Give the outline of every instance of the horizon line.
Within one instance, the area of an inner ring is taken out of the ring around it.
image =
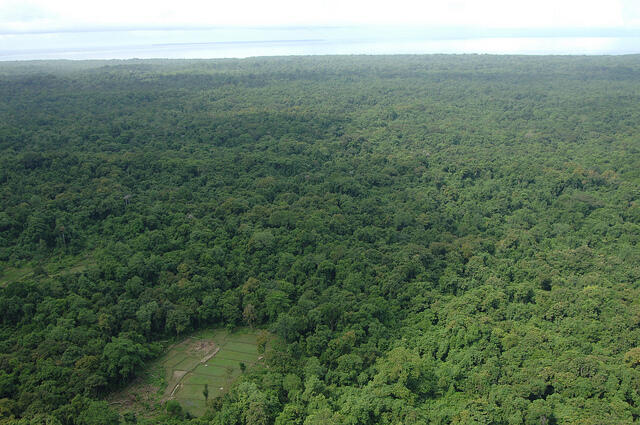
[[[35,35],[77,33],[94,33],[141,32],[210,31],[223,30],[232,31],[252,30],[263,31],[338,30],[360,30],[386,28],[392,29],[415,30],[442,36],[455,32],[460,38],[460,32],[465,32],[465,36],[484,37],[498,36],[503,37],[552,37],[575,36],[587,37],[591,36],[608,37],[640,37],[640,27],[528,27],[516,28],[494,27],[431,26],[416,24],[346,24],[342,25],[272,25],[268,26],[202,25],[195,26],[185,25],[144,25],[138,26],[128,25],[124,26],[74,27],[66,27],[34,29],[12,29],[0,27],[0,35]]]

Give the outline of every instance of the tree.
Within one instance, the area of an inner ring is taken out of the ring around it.
[[[148,303],[141,306],[136,313],[136,318],[142,330],[146,335],[150,335],[153,329],[153,324],[157,321],[157,317],[159,309],[159,307],[156,301],[152,301]]]
[[[167,412],[170,416],[179,418],[183,416],[183,409],[179,402],[175,400],[170,400],[166,402],[165,408]]]
[[[125,412],[123,415],[123,420],[124,420],[126,424],[137,424],[137,418],[135,413],[133,412]]]
[[[245,307],[243,311],[243,319],[245,323],[251,327],[255,325],[257,318],[256,310],[253,304],[249,303]]]
[[[144,361],[149,357],[151,353],[149,349],[141,344],[133,342],[131,339],[124,337],[113,337],[109,343],[105,345],[102,356],[103,360],[103,367],[110,378],[119,382],[123,382],[134,376],[135,372],[144,365]]]
[[[110,409],[106,402],[102,401],[93,401],[89,403],[88,407],[81,412],[78,418],[78,423],[82,425],[120,425],[120,418],[117,412]]]
[[[278,314],[287,310],[289,306],[289,300],[287,296],[283,291],[277,290],[271,290],[267,295],[265,301],[268,316],[271,320],[275,320]]]
[[[269,336],[268,332],[264,331],[259,331],[256,340],[257,338],[257,350],[258,354],[264,354],[269,338]]]
[[[528,425],[552,425],[556,423],[551,406],[545,400],[539,399],[532,402],[529,407],[526,417],[525,423]]]
[[[181,307],[177,307],[167,312],[166,328],[174,331],[177,336],[181,334],[189,328],[190,324],[190,318],[186,311]]]

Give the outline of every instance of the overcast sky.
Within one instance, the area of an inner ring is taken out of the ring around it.
[[[468,53],[525,54],[617,54],[640,53],[640,0],[304,0],[0,0],[0,60],[53,59],[199,58],[321,54]]]
[[[122,29],[172,27],[337,25],[381,24],[398,25],[425,25],[441,27],[550,29],[555,28],[581,28],[640,29],[640,0],[399,0],[323,0],[317,1],[289,0],[182,0],[178,1],[142,0],[0,0],[0,33],[50,32],[124,28]]]

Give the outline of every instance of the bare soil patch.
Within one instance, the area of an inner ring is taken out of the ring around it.
[[[206,354],[212,351],[216,348],[216,344],[211,340],[207,340],[204,339],[200,340],[194,340],[188,345],[187,350],[188,353],[197,355]]]
[[[157,396],[159,389],[159,387],[143,382],[143,379],[138,378],[127,388],[114,394],[108,399],[108,403],[119,410],[128,411],[134,411],[139,414],[143,415],[153,410],[154,405],[157,401]]]

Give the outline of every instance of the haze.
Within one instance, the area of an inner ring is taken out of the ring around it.
[[[425,53],[433,52],[524,53],[569,53],[592,53],[634,53],[636,39],[640,36],[640,3],[633,0],[550,0],[528,1],[493,0],[482,1],[466,0],[436,1],[400,0],[392,2],[375,0],[304,2],[291,0],[214,2],[197,0],[170,2],[116,0],[109,2],[92,2],[75,0],[45,1],[0,0],[0,59],[33,58],[49,58],[44,52],[63,51],[62,55],[52,57],[85,58],[69,56],[69,50],[118,49],[124,46],[140,48],[165,43],[261,42],[303,40],[321,40],[331,43],[319,49],[315,46],[277,51],[284,54],[345,53]],[[451,45],[433,44],[438,40],[458,40],[462,38],[473,41]],[[127,57],[134,52],[97,55],[89,53],[86,57]],[[563,37],[571,40],[540,41],[536,38]],[[238,57],[253,53],[234,51],[225,54]],[[363,47],[362,42],[371,43],[374,38],[378,44],[375,48]],[[138,57],[154,56],[161,53],[139,53]],[[220,57],[209,49],[203,56]],[[528,39],[520,41],[507,40],[515,37]],[[498,43],[485,39],[502,39]],[[392,43],[385,47],[378,43]]]

